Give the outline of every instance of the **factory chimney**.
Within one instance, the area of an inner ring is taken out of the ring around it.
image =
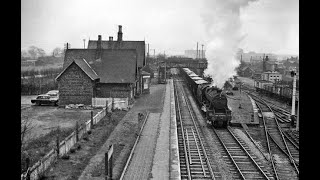
[[[120,41],[122,41],[122,34],[123,36],[122,29],[122,25],[119,25],[118,38],[117,40]]]
[[[113,41],[113,37],[111,36],[109,36],[109,41]]]
[[[264,54],[263,57],[263,63],[262,61],[263,65],[263,72],[267,71],[266,70],[265,56]]]

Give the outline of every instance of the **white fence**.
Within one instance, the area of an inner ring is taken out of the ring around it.
[[[108,107],[112,107],[113,105],[113,109],[117,109],[121,110],[130,108],[129,107],[128,100],[128,98],[92,98],[92,107],[104,107],[106,106],[106,102],[108,102]]]
[[[30,176],[30,180],[36,180],[40,178],[41,174],[43,174],[46,169],[54,162],[56,161],[57,157],[56,149],[54,148],[45,156],[36,163],[30,168],[29,168],[27,172],[29,172]],[[74,131],[67,137],[64,140],[60,142],[59,149],[59,155],[60,157],[69,152],[69,151],[76,143],[76,131]],[[83,135],[88,131],[91,129],[91,119],[87,121],[83,125],[78,128],[78,135],[79,141]],[[93,124],[97,124],[106,114],[106,111],[104,107],[103,110],[99,112],[93,118]],[[21,180],[22,180],[26,179],[27,175],[27,173],[23,173],[25,174],[21,174]],[[108,103],[108,110],[110,110],[111,106],[112,105]]]

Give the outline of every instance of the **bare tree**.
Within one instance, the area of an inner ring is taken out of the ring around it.
[[[21,151],[23,151],[24,150],[27,143],[27,139],[30,138],[31,132],[34,127],[34,125],[32,123],[32,119],[31,119],[26,116],[22,116],[21,119]]]
[[[64,50],[62,48],[58,47],[56,47],[53,51],[53,56],[56,57],[62,57],[64,53]]]
[[[21,60],[23,58],[27,58],[29,55],[27,51],[25,50],[21,50]]]
[[[28,53],[30,54],[31,58],[36,59],[39,57],[41,57],[45,56],[45,51],[42,49],[35,46],[30,46],[28,49]]]

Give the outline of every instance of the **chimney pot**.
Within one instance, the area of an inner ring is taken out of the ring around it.
[[[98,35],[98,40],[101,41],[102,37],[101,39],[101,35]]]
[[[123,35],[122,31],[122,27],[123,26],[119,25],[118,38],[117,40],[120,41],[122,41],[122,35]]]
[[[113,41],[113,37],[111,36],[109,36],[109,41]]]

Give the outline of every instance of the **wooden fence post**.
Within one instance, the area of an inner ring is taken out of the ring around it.
[[[106,100],[106,110],[105,110],[107,114],[108,110],[108,100]]]
[[[108,154],[106,151],[105,156],[105,180],[108,180]]]
[[[114,111],[114,98],[112,96],[112,104],[111,111]]]
[[[78,137],[79,131],[79,125],[77,120],[76,123],[75,131],[76,135],[76,142],[80,141],[79,140],[79,135]]]
[[[93,129],[94,121],[93,123],[94,119],[93,116],[94,118],[93,113],[93,111],[91,111],[91,128],[89,129]]]
[[[29,167],[30,162],[30,158],[28,156],[26,159],[26,169],[30,168]]]
[[[56,146],[57,158],[59,158],[59,156],[60,146],[59,148],[60,142],[59,132],[60,130],[58,126],[57,133]]]
[[[112,166],[113,150],[113,145],[110,145],[108,150],[105,154],[105,180],[112,180]]]

